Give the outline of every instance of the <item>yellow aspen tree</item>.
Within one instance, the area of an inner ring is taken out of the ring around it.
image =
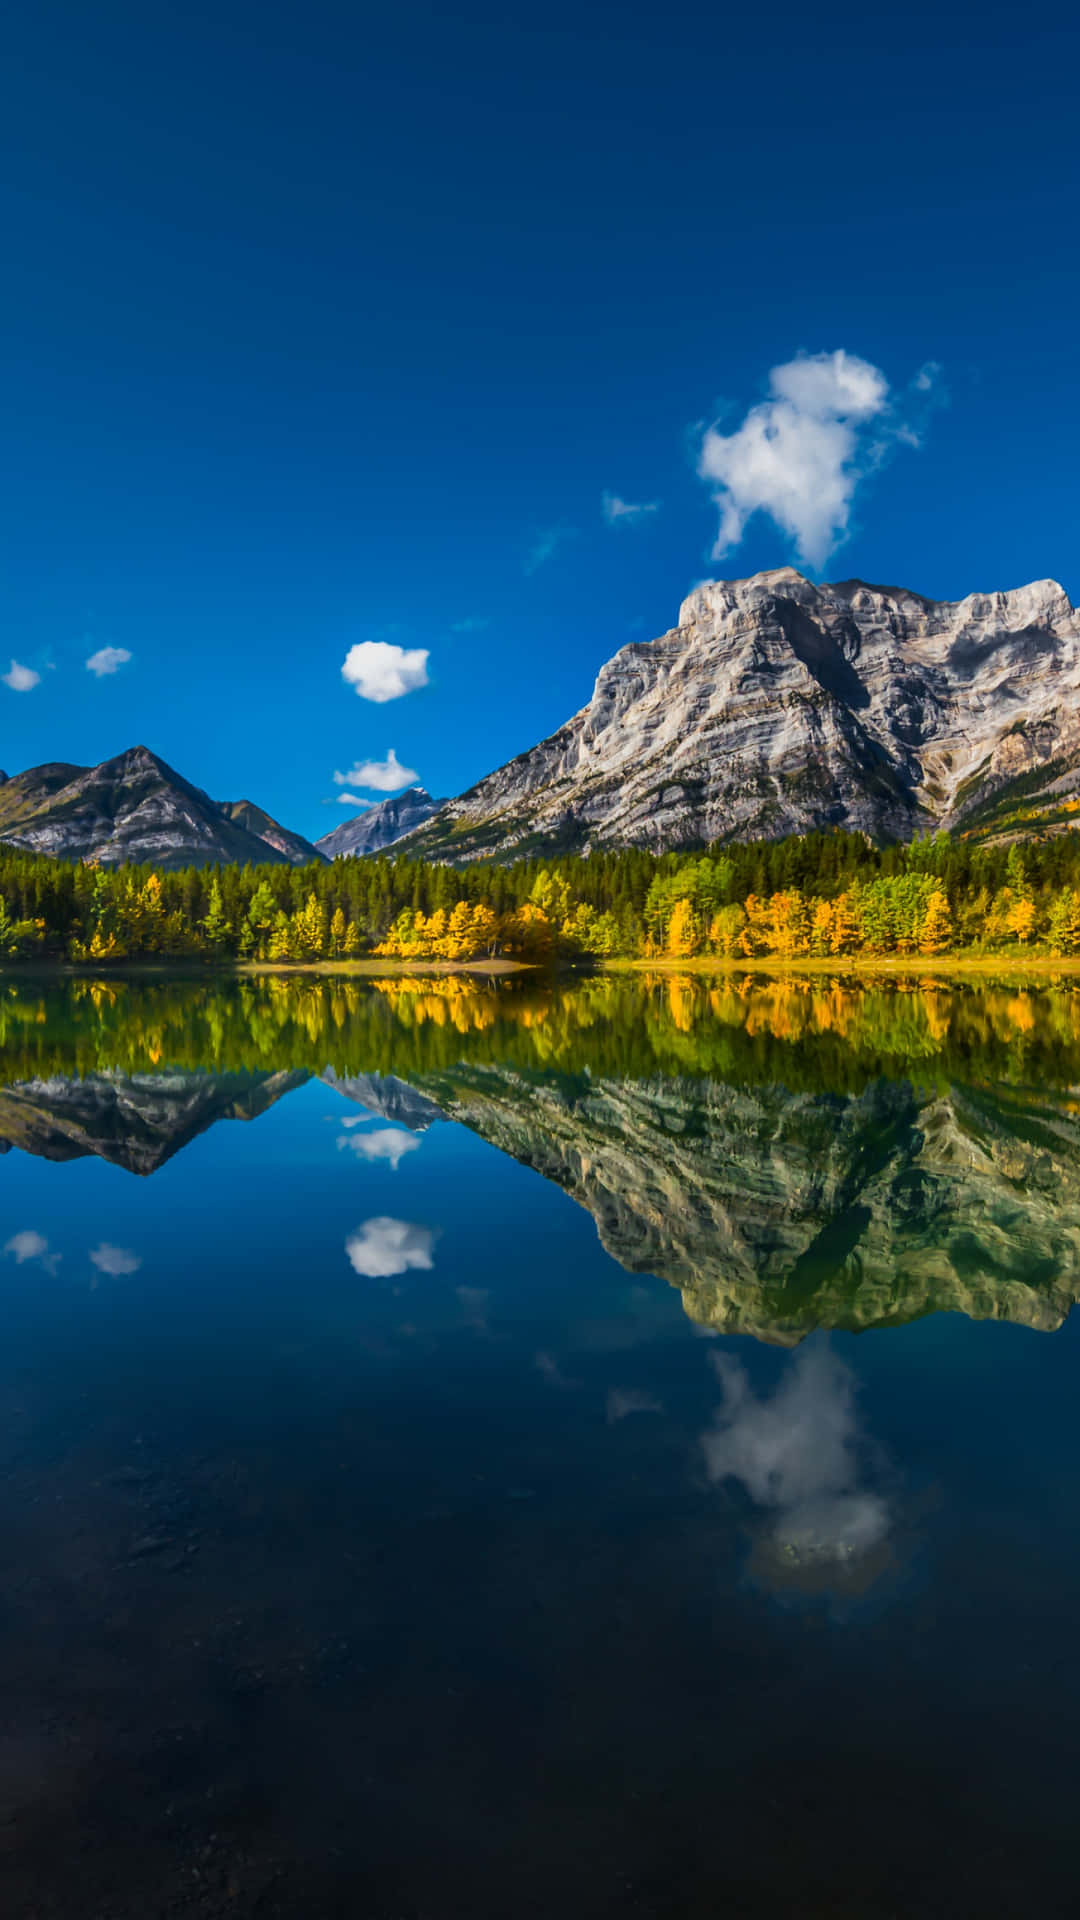
[[[497,942],[497,919],[491,907],[482,901],[473,907],[471,918],[471,938],[473,951],[485,954],[489,957],[494,953]]]
[[[466,960],[472,953],[471,927],[471,912],[468,902],[460,899],[451,910],[442,947],[442,956],[449,960]]]
[[[677,958],[690,957],[699,952],[702,943],[700,924],[689,900],[680,898],[675,903],[668,928],[666,948],[669,957]]]
[[[831,951],[833,920],[833,906],[828,900],[820,899],[814,902],[811,918],[809,941],[811,953],[823,957]]]
[[[830,952],[834,955],[850,952],[858,942],[859,924],[851,891],[846,889],[832,904],[832,921],[830,937]]]
[[[1007,924],[1009,932],[1022,944],[1027,944],[1035,928],[1036,914],[1034,904],[1030,898],[1023,897],[1017,900],[1008,913]]]
[[[919,936],[919,951],[925,955],[932,956],[947,950],[952,940],[952,917],[947,896],[942,889],[935,889],[929,896]]]

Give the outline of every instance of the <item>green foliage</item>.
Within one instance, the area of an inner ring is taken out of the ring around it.
[[[379,954],[457,961],[505,952],[538,958],[707,953],[732,960],[759,955],[835,957],[846,954],[1041,951],[1065,955],[1080,952],[1080,834],[1068,833],[1005,848],[937,835],[903,846],[876,847],[860,834],[833,832],[701,852],[656,854],[630,848],[452,868],[393,853],[308,867],[227,867],[158,873],[148,867],[107,868],[58,862],[11,848],[0,849],[0,956],[7,961],[35,956],[87,962],[190,958],[298,964]]]

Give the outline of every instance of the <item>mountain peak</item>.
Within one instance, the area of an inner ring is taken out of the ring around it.
[[[377,852],[423,826],[442,803],[434,800],[422,786],[415,785],[354,815],[315,843],[319,852],[326,858],[353,857]]]
[[[947,603],[865,582],[815,583],[789,566],[741,579],[702,582],[682,603],[677,626],[651,643],[631,642],[601,668],[591,701],[552,736],[481,781],[410,838],[410,851],[461,861],[547,847],[580,850],[601,845],[694,846],[722,840],[770,838],[838,825],[895,840],[938,826],[953,828],[1041,769],[1064,791],[1080,790],[1080,616],[1053,580]]]

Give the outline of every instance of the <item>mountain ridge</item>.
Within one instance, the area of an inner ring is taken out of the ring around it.
[[[0,779],[0,842],[63,858],[176,865],[284,861],[295,864],[395,850],[447,864],[624,846],[663,851],[845,828],[885,843],[940,829],[990,837],[1069,827],[1080,804],[1080,615],[1056,580],[939,602],[906,588],[850,580],[819,584],[786,566],[741,579],[701,582],[681,604],[677,625],[652,641],[632,641],[601,666],[589,701],[562,726],[447,802],[414,785],[375,804],[312,843],[248,800],[217,802],[143,745],[90,768],[55,761]]]
[[[433,799],[424,787],[418,784],[373,805],[349,819],[313,844],[325,858],[364,856],[395,843],[428,819],[445,803]]]
[[[629,643],[600,668],[590,700],[560,728],[475,784],[404,841],[402,851],[457,861],[558,848],[584,852],[607,843],[665,848],[758,839],[841,826],[900,841],[935,827],[955,828],[1024,779],[1045,774],[1047,802],[1080,788],[1080,616],[1056,580],[949,602],[857,580],[817,585],[789,567],[738,580],[702,582],[682,604],[677,625],[653,641]]]
[[[161,868],[216,863],[250,864],[282,861],[295,865],[322,858],[311,843],[294,834],[249,801],[218,803],[142,744],[89,768],[51,762],[7,778],[0,786],[0,842],[39,854],[111,865],[145,861]]]

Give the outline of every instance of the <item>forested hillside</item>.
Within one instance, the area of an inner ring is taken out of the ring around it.
[[[951,952],[1080,953],[1080,838],[1069,835],[1005,849],[939,836],[903,846],[875,847],[862,835],[838,832],[714,850],[694,857],[627,850],[502,866],[484,863],[456,870],[399,856],[291,868],[231,866],[162,872],[141,865],[115,869],[56,861],[12,850],[0,851],[0,956],[106,964],[148,958],[299,963],[373,957],[457,961],[503,955],[531,960],[714,955],[728,960]]]

